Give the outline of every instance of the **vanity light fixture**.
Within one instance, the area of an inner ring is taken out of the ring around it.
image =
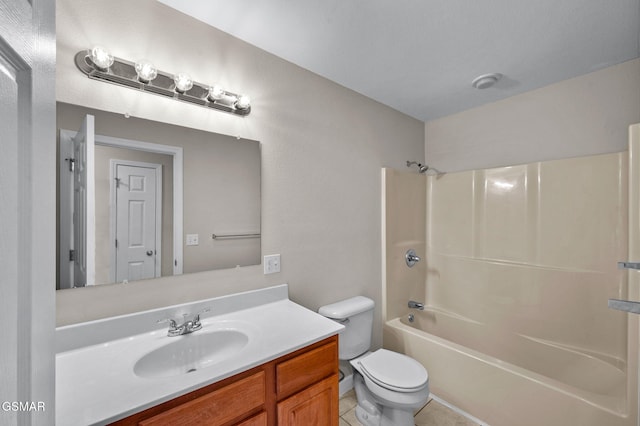
[[[209,88],[208,97],[209,99],[213,101],[220,100],[224,97],[225,93],[224,89],[220,86],[216,84],[215,84]]]
[[[237,109],[244,110],[248,109],[250,106],[250,99],[248,96],[244,95],[240,95],[235,103],[235,106]]]
[[[180,93],[185,93],[192,89],[193,85],[193,81],[189,75],[185,73],[179,73],[174,76],[175,89]]]
[[[110,67],[111,67],[114,62],[114,57],[105,49],[100,46],[95,46],[91,51],[91,59],[94,64],[98,69],[102,71],[106,71]]]
[[[209,85],[196,82],[186,73],[171,74],[157,69],[151,62],[144,60],[133,62],[113,56],[104,48],[97,46],[91,49],[78,52],[75,56],[76,66],[89,78],[119,85],[167,97],[201,106],[242,116],[248,115],[251,111],[250,98],[246,95],[229,92],[217,84]]]
[[[148,83],[153,80],[157,77],[157,68],[151,63],[147,61],[142,60],[135,63],[135,68],[139,81],[144,83]]]

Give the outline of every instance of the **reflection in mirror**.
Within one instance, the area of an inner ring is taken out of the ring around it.
[[[260,242],[260,146],[258,142],[66,104],[57,103],[58,148],[58,264],[57,289],[152,278],[177,274],[260,264],[261,257]]]

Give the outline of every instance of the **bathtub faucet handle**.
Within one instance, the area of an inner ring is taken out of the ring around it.
[[[412,309],[424,310],[424,303],[417,302],[412,300],[411,299],[408,303],[408,307]]]
[[[413,249],[409,249],[405,254],[405,260],[408,267],[413,267],[417,262],[421,260],[421,258],[417,255],[415,250]]]

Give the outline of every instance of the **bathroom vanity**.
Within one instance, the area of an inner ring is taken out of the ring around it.
[[[57,329],[56,423],[67,425],[115,424],[120,425],[147,425],[192,424],[257,426],[262,425],[338,425],[338,333],[344,327],[288,300],[287,285],[270,288],[66,327]],[[189,334],[168,338],[164,318],[181,318],[201,311],[202,329]]]
[[[185,425],[190,424],[259,426],[274,425],[306,425],[310,424],[333,425],[338,422],[338,386],[337,335],[265,364],[128,417],[114,423],[114,425]]]

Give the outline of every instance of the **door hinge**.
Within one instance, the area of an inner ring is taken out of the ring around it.
[[[115,243],[115,247],[117,250],[118,246],[118,241],[116,238]]]
[[[66,158],[65,161],[68,161],[69,165],[69,171],[74,173],[75,163],[76,160],[72,158]]]
[[[73,250],[69,250],[69,261],[75,261],[76,259],[76,251],[72,249]]]
[[[120,183],[121,179],[116,177],[117,178],[114,178],[116,182],[116,189],[119,189],[120,185]]]

